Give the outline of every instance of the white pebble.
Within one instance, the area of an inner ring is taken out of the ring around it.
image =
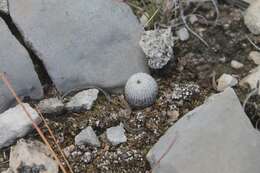
[[[184,27],[176,31],[176,35],[178,36],[181,41],[185,41],[189,39],[189,34],[188,30]]]
[[[220,91],[224,91],[226,88],[235,86],[236,84],[237,86],[238,80],[236,78],[231,75],[227,74],[222,74],[220,78],[217,80],[218,82],[217,90]]]
[[[244,65],[244,64],[241,63],[235,60],[232,60],[231,63],[231,67],[235,69],[239,69],[245,66]]]

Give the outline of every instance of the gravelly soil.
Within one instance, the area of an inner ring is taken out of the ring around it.
[[[122,100],[122,96],[112,96],[113,103],[108,102],[105,97],[100,95],[97,101],[91,111],[78,114],[74,113],[67,113],[57,116],[45,116],[59,141],[60,145],[64,148],[76,173],[90,172],[129,173],[141,173],[150,172],[150,168],[145,156],[149,150],[164,133],[165,131],[187,112],[202,104],[207,97],[216,92],[212,84],[212,75],[214,70],[216,79],[223,73],[235,74],[239,80],[243,77],[255,66],[248,58],[249,52],[254,49],[245,36],[250,33],[244,25],[242,16],[240,10],[229,6],[221,5],[219,20],[214,27],[213,22],[206,22],[202,18],[195,24],[191,25],[195,32],[200,33],[205,40],[210,44],[209,49],[205,45],[195,37],[191,35],[190,39],[186,42],[177,42],[175,45],[175,59],[171,61],[169,65],[161,70],[152,72],[159,85],[159,95],[156,103],[152,106],[143,110],[134,110],[130,115]],[[83,129],[88,126],[92,126],[100,137],[102,144],[100,148],[85,146],[74,146],[74,137]],[[126,130],[127,142],[118,146],[112,146],[106,139],[104,133],[107,128],[120,124],[124,124]],[[199,8],[196,12],[207,17],[208,21],[213,21],[214,17],[214,9],[206,5]],[[246,110],[254,125],[255,125],[258,119],[258,112],[255,106],[249,105]],[[249,93],[249,89],[236,86],[235,89],[242,102],[247,94]],[[238,70],[232,69],[230,65],[231,60],[237,60],[245,65],[242,69]],[[0,156],[0,162],[6,162],[3,157],[3,153],[9,153],[7,148]],[[35,132],[26,138],[39,138]],[[179,96],[173,95],[173,90],[178,90]],[[252,37],[256,42],[260,43],[260,38]],[[0,163],[0,167],[5,167],[8,165]],[[251,100],[252,103],[258,99],[256,97]]]

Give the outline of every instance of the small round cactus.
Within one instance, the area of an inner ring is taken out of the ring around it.
[[[128,80],[125,87],[125,95],[126,99],[130,106],[137,108],[142,108],[147,107],[151,105],[155,102],[158,92],[158,86],[154,78],[148,74],[144,73],[137,73],[133,75],[128,79]]]

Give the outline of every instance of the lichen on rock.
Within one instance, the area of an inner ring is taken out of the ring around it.
[[[144,52],[148,59],[148,64],[150,68],[155,69],[160,69],[164,67],[172,58],[173,60],[174,54],[173,50],[174,42],[175,38],[174,38],[170,27],[167,29],[153,30],[145,31],[142,36],[140,41],[139,44]]]

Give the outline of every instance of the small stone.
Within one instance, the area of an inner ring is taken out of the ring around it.
[[[256,35],[259,35],[260,33],[260,12],[259,14],[260,8],[260,1],[258,0],[250,4],[250,5],[246,12],[244,17],[244,21],[246,25],[251,32]]]
[[[88,144],[96,147],[100,147],[100,145],[101,145],[99,140],[91,126],[88,126],[88,127],[80,132],[75,138],[75,144],[77,145],[81,145]]]
[[[143,50],[148,59],[148,64],[150,68],[155,69],[160,69],[164,67],[174,56],[173,48],[174,44],[174,38],[170,27],[167,29],[153,30],[145,31],[142,36],[140,41],[139,44]]]
[[[197,22],[198,20],[197,16],[192,14],[189,16],[189,20],[191,24],[193,24]]]
[[[244,64],[241,63],[235,60],[232,60],[231,63],[231,67],[235,69],[239,69],[245,66],[244,65]]]
[[[85,152],[82,157],[83,158],[81,158],[84,163],[87,164],[91,162],[92,160],[92,154],[89,152]]]
[[[249,55],[249,59],[252,60],[253,60],[256,65],[260,65],[260,52],[256,51],[251,51]]]
[[[181,41],[185,41],[189,39],[189,34],[188,30],[184,27],[176,31],[176,35],[178,36]]]
[[[17,106],[9,109],[1,114],[0,115],[0,149],[8,146],[15,142],[16,139],[25,136],[29,132],[32,130],[32,123],[30,119],[28,118],[26,114],[22,108],[23,107],[19,105]],[[25,103],[23,104],[26,110],[28,111],[32,118],[35,123],[38,124],[41,122],[41,119],[37,112],[29,105],[29,104]]]
[[[226,57],[224,55],[223,57],[218,60],[222,63],[225,63],[226,61]]]
[[[72,111],[78,112],[82,111],[89,110],[91,109],[94,103],[98,96],[99,91],[96,89],[90,89],[78,93],[70,99],[70,101],[65,105],[67,110]]]
[[[26,142],[25,140],[20,140],[15,146],[11,148],[11,151],[9,164],[10,168],[8,169],[14,173],[35,173],[58,173],[59,169],[58,164],[52,159],[52,155],[47,146],[42,143],[38,141],[30,141]]]
[[[125,131],[122,124],[118,125],[120,126],[112,127],[106,130],[106,135],[108,140],[111,144],[115,146],[119,144],[124,143],[128,140],[127,139],[125,135]]]
[[[48,114],[59,114],[63,112],[64,110],[64,105],[62,101],[58,98],[57,97],[55,98],[51,98],[42,100],[38,105],[39,110],[43,113]]]
[[[255,89],[257,86],[257,82],[260,81],[260,66],[257,67],[250,71],[250,74],[241,80],[239,84],[242,86],[247,87],[245,86],[249,85],[251,89]],[[258,94],[260,95],[260,90]]]
[[[173,110],[175,111],[167,111],[167,116],[169,117],[170,121],[174,121],[178,120],[180,114],[179,111]]]
[[[233,87],[233,86],[237,85],[238,81],[236,78],[231,75],[227,74],[222,74],[220,78],[217,80],[218,84],[217,89],[218,91],[222,91],[229,87]]]
[[[64,148],[63,151],[66,157],[69,157],[71,153],[72,153],[75,148],[75,145],[71,145],[69,146]]]

